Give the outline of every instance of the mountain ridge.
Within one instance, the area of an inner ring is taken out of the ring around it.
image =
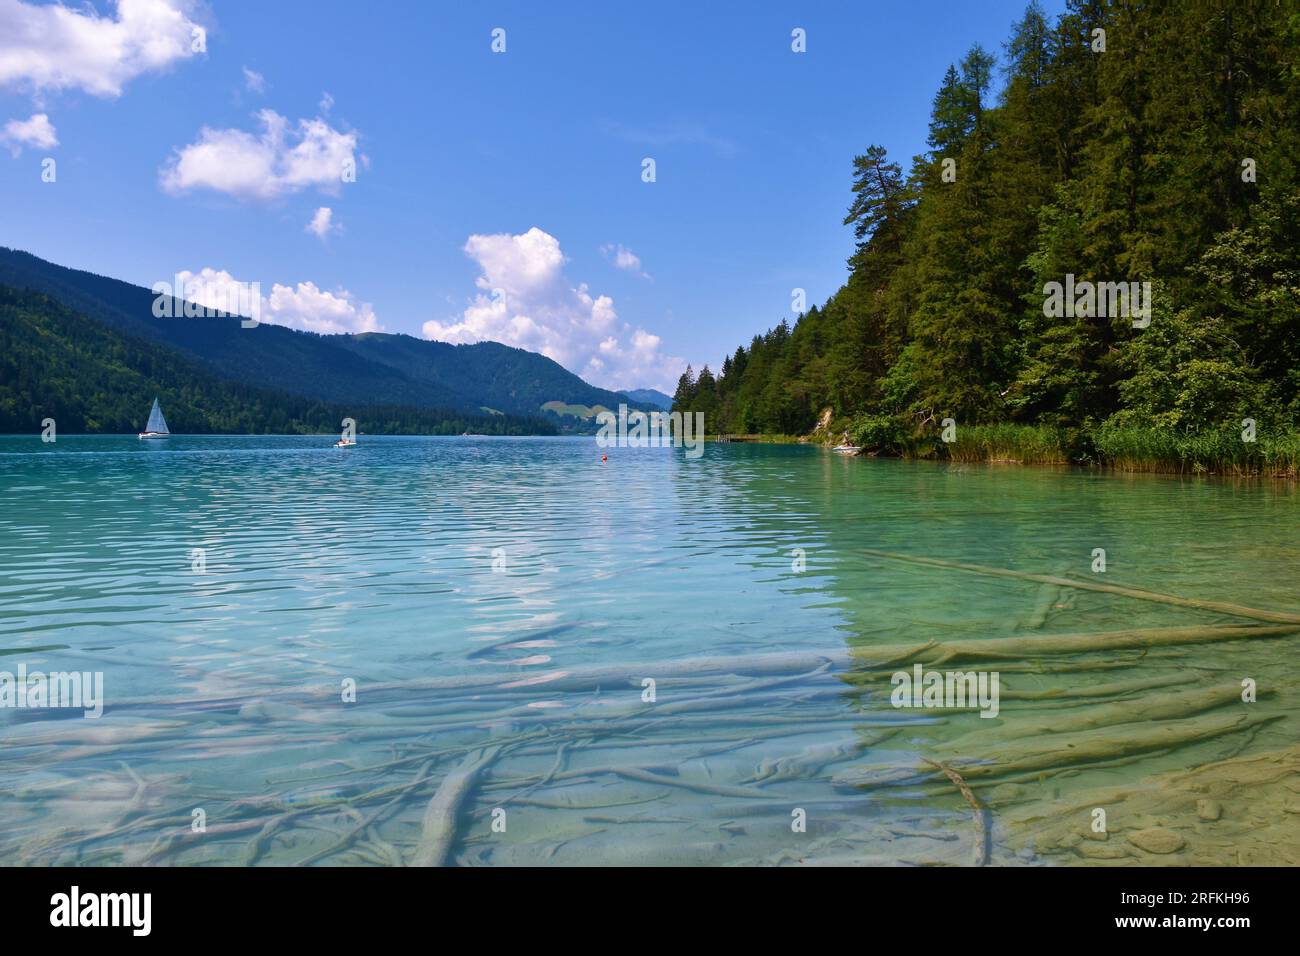
[[[666,411],[671,409],[673,404],[673,397],[654,388],[640,388],[625,391],[621,393],[638,403],[650,404]]]
[[[51,418],[61,433],[133,433],[142,427],[153,399],[159,398],[173,433],[328,433],[338,431],[345,416],[355,418],[359,430],[372,434],[460,434],[465,431],[500,435],[553,434],[555,429],[539,418],[461,413],[454,410],[374,404],[337,405],[224,379],[178,351],[126,333],[74,311],[47,294],[0,284],[0,432],[35,433]]]
[[[558,415],[542,407],[549,402],[572,406],[617,407],[624,394],[591,385],[546,356],[494,342],[459,345],[425,340],[398,333],[313,333],[264,322],[244,329],[236,316],[176,318],[154,316],[155,292],[128,282],[53,263],[25,251],[0,246],[0,284],[47,294],[68,308],[127,335],[171,348],[226,380],[341,405],[364,403],[453,410],[474,416],[488,410],[509,415],[538,417],[567,430],[583,430],[593,424],[584,419]]]

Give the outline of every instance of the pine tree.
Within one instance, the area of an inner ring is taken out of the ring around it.
[[[685,413],[694,410],[694,405],[697,386],[695,376],[692,368],[689,364],[686,369],[679,378],[673,397],[672,411]]]
[[[1094,429],[1106,421],[1151,421],[1183,429],[1201,428],[1244,404],[1260,406],[1256,418],[1295,421],[1300,411],[1300,14],[1286,4],[1208,0],[1195,4],[1117,0],[1071,0],[1053,24],[1032,0],[1006,41],[1000,96],[992,97],[995,59],[977,45],[945,73],[932,104],[927,153],[913,158],[907,177],[878,144],[854,158],[847,216],[856,238],[845,285],[791,325],[785,320],[736,351],[712,389],[719,416],[738,432],[806,430],[826,405],[841,419],[865,415],[878,435],[950,415],[963,422],[1017,420]],[[1157,295],[1151,327],[1134,329],[1130,316],[1045,314],[1043,286],[1071,274],[1080,282],[1152,282]]]

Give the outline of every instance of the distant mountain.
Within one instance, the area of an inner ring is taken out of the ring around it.
[[[645,388],[641,389],[629,390],[623,393],[634,402],[653,406],[666,411],[672,409],[673,398],[655,389]]]
[[[220,378],[346,406],[382,404],[453,410],[471,416],[486,413],[541,417],[564,429],[587,430],[594,423],[553,410],[565,407],[616,407],[624,398],[618,393],[594,387],[545,356],[491,342],[463,345],[426,341],[409,336],[376,333],[324,335],[263,323],[254,328],[242,328],[237,317],[159,318],[153,315],[154,294],[150,289],[56,265],[25,252],[0,247],[0,284],[45,293],[71,309],[127,335],[172,348]]]
[[[489,434],[530,434],[554,432],[553,426],[537,418],[465,413],[450,409],[354,403],[345,406],[226,380],[176,350],[111,328],[72,310],[44,294],[0,285],[0,432],[39,432],[43,420],[50,417],[64,433],[134,432],[143,428],[153,397],[158,397],[173,433],[295,433],[338,432],[344,417],[354,417],[359,431],[371,434],[459,434],[466,431]]]
[[[462,345],[419,339],[403,334],[365,333],[347,336],[331,336],[343,347],[375,364],[386,366],[419,383],[435,384],[470,403],[474,409],[487,408],[519,414],[549,414],[548,404],[616,407],[621,398],[618,393],[592,386],[550,359],[528,351],[493,342]]]

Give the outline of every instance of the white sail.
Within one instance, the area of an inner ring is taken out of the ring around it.
[[[148,433],[169,434],[168,428],[157,398],[155,398],[145,431]]]

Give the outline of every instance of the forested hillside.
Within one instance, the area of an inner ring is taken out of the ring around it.
[[[359,430],[368,433],[460,434],[465,431],[490,434],[553,434],[553,427],[538,419],[499,415],[469,415],[459,411],[363,403],[334,404],[221,379],[186,356],[145,339],[130,336],[78,314],[44,294],[0,286],[0,432],[39,432],[43,418],[53,418],[60,430],[69,433],[129,433],[143,429],[153,397],[159,397],[171,430],[176,433],[303,433],[339,431],[343,416],[355,418]]]
[[[378,404],[452,410],[461,417],[476,418],[484,408],[522,417],[548,420],[552,426],[575,427],[575,423],[544,411],[547,402],[615,407],[626,397],[591,385],[546,356],[492,342],[459,345],[381,333],[323,335],[266,323],[243,329],[238,320],[223,316],[173,318],[154,316],[155,294],[149,289],[48,262],[28,253],[0,247],[0,284],[45,293],[71,309],[131,337],[152,342],[177,352],[220,379],[340,405]],[[183,315],[183,304],[177,299],[174,314]]]
[[[853,159],[847,217],[857,236],[846,283],[824,305],[753,338],[713,369],[682,375],[674,407],[705,411],[710,432],[806,434],[824,409],[832,409],[836,430],[871,448],[897,452],[935,441],[945,417],[963,425],[1018,422],[1053,430],[1084,451],[1116,429],[1143,428],[1183,435],[1238,432],[1249,417],[1265,435],[1295,425],[1300,405],[1300,5],[1220,0],[1193,3],[1072,1],[1055,24],[1032,2],[997,56],[975,45],[941,77],[929,120],[929,151],[904,163],[875,144]],[[1044,307],[1046,284],[1151,282],[1151,321]]]

